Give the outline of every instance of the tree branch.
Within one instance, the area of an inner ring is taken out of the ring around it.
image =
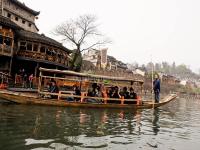
[[[95,43],[88,47],[81,50],[82,53],[84,51],[90,49],[97,45],[101,45],[106,44],[108,43],[105,41],[101,42],[99,42]]]

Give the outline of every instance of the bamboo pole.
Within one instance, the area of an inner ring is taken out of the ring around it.
[[[153,106],[152,104],[152,109],[154,109],[154,102],[155,104],[154,99],[154,92],[153,94],[154,88],[153,89],[154,84],[153,86],[153,80],[154,68],[152,59],[151,57],[152,67],[152,102]]]

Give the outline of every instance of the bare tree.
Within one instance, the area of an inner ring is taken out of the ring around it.
[[[95,46],[102,45],[110,42],[99,32],[97,28],[98,26],[96,22],[97,20],[96,16],[92,15],[84,15],[82,16],[77,17],[79,18],[67,20],[66,22],[56,27],[55,31],[53,32],[57,35],[62,37],[62,40],[68,43],[71,43],[75,49],[73,55],[72,54],[72,59],[70,65],[70,69],[74,70],[79,70],[81,66],[82,61],[81,52],[95,47]],[[81,58],[81,62],[79,62],[80,60]]]

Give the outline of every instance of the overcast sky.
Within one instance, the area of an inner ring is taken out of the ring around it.
[[[171,63],[175,61],[177,65],[183,63],[190,67],[193,71],[197,72],[200,64],[200,18],[200,0],[59,0],[55,1],[51,0],[20,0],[33,9],[41,12],[37,21],[36,19],[36,24],[40,30],[40,33],[43,33],[48,36],[55,38],[51,33],[51,32],[56,26],[70,18],[74,18],[83,14],[93,14],[97,16],[100,24],[100,30],[107,36],[111,38],[113,42],[111,45],[108,45],[109,50],[108,51],[109,54],[126,63],[138,62],[140,64],[150,62],[152,57],[154,63],[165,61]]]

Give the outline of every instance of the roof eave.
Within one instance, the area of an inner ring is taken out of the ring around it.
[[[19,30],[23,29],[15,23],[9,19],[3,16],[0,16],[0,24],[1,24],[8,27]]]
[[[35,16],[38,16],[40,13],[40,11],[36,11],[28,7],[24,4],[17,0],[9,0],[14,3],[20,7],[24,9]]]
[[[28,40],[38,42],[46,43],[46,44],[54,46],[62,49],[68,53],[70,53],[68,54],[72,53],[72,51],[63,46],[63,45],[55,40],[45,36],[39,35],[41,34],[30,32],[31,31],[20,30],[22,31],[18,31],[19,39],[24,40]],[[28,34],[34,34],[29,36],[28,35]],[[33,36],[35,35],[36,37]]]

